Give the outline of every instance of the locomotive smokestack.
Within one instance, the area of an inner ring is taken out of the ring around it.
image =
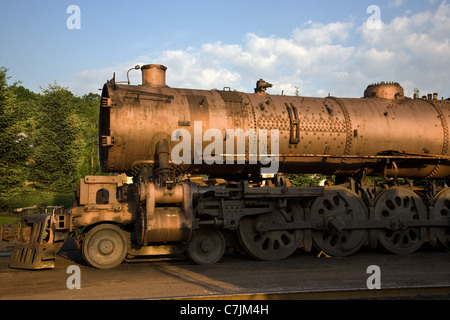
[[[147,64],[149,65],[144,65],[141,67],[142,75],[142,86],[162,87],[166,87],[165,79],[167,67],[163,66],[164,65],[152,64]]]

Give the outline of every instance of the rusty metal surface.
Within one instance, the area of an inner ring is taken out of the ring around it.
[[[77,191],[76,202],[74,206],[68,210],[68,214],[61,217],[67,219],[65,226],[70,231],[77,228],[101,222],[130,223],[134,217],[130,207],[132,204],[125,202],[120,202],[117,198],[117,193],[126,181],[126,177],[122,176],[86,176],[80,180]]]
[[[19,235],[20,225],[19,223],[15,223],[13,224],[8,224],[0,225],[0,241],[12,241],[18,238]]]
[[[194,138],[194,121],[201,121],[203,134],[207,129],[227,130],[280,129],[280,155],[287,155],[280,164],[280,171],[297,173],[352,174],[363,168],[369,168],[369,173],[386,169],[389,176],[394,176],[394,170],[381,155],[387,152],[405,154],[397,158],[398,176],[412,178],[447,178],[450,173],[448,120],[450,116],[450,102],[445,100],[412,99],[404,97],[401,86],[394,83],[384,83],[369,86],[364,98],[340,98],[332,97],[318,98],[271,95],[259,90],[254,94],[225,90],[197,90],[169,88],[163,84],[163,67],[152,67],[144,71],[158,70],[156,76],[142,76],[146,79],[156,77],[156,85],[119,85],[109,81],[103,89],[100,123],[100,159],[103,170],[110,172],[126,172],[133,175],[133,169],[149,166],[153,168],[155,161],[154,151],[158,141],[163,138],[169,142],[170,151],[179,142],[171,140],[171,133],[178,129],[188,130]],[[259,169],[258,165],[231,164],[212,166],[203,163],[176,167],[180,171],[207,174],[225,175],[255,172]],[[420,159],[409,159],[411,154],[417,155]],[[203,141],[202,150],[208,145],[209,141]],[[437,155],[432,159],[427,159],[427,155]],[[316,154],[321,157],[310,157]],[[236,148],[233,153],[237,156]]]
[[[53,214],[30,214],[21,218],[22,219],[19,240],[14,247],[10,260],[9,268],[34,269],[45,269],[54,267],[54,262],[56,258],[56,254],[64,243],[56,241],[55,237],[55,233],[51,231],[52,227]]]
[[[146,245],[150,243],[182,241],[189,241],[192,235],[192,223],[193,219],[192,206],[192,199],[190,196],[190,188],[188,184],[181,184],[170,189],[166,187],[156,186],[152,183],[141,184],[141,194],[143,194],[145,199],[145,206],[140,213],[140,221],[138,229],[138,237],[141,245]],[[156,207],[156,204],[164,204],[164,207]],[[168,206],[169,202],[172,206]]]
[[[399,100],[404,99],[404,91],[402,87],[398,83],[392,82],[384,83],[386,82],[381,82],[381,83],[369,85],[364,92],[364,98],[376,98],[389,99],[394,100],[392,99]]]

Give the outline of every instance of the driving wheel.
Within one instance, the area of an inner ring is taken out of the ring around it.
[[[278,210],[271,211],[273,212],[251,216],[246,216],[241,219],[239,224],[238,233],[240,241],[246,252],[256,259],[265,260],[281,260],[291,255],[299,246],[303,238],[303,231],[300,229],[293,229],[264,231],[265,226],[281,223],[288,223],[285,216]],[[285,211],[290,218],[290,222],[299,222],[303,220],[304,213],[300,205],[296,201],[288,202]]]
[[[420,248],[423,243],[420,227],[412,227],[408,226],[408,221],[425,219],[427,211],[424,203],[416,193],[409,189],[398,187],[393,187],[380,193],[375,202],[375,219],[380,220],[386,220],[389,224],[389,228],[379,230],[377,238],[382,247],[391,253],[400,254],[409,254]]]
[[[438,227],[434,227],[433,229],[439,242],[447,248],[450,248],[450,188],[446,188],[438,193],[435,197],[434,202],[433,210],[433,214],[431,215],[431,219],[435,221],[447,220],[447,226]]]
[[[364,229],[364,223],[367,219],[368,214],[365,206],[361,198],[350,190],[346,188],[337,186],[325,189],[323,196],[316,199],[311,208],[311,220],[320,226],[320,229],[313,229],[312,235],[315,246],[330,255],[335,256],[347,256],[356,252],[364,243],[368,235],[368,231]],[[348,225],[360,222],[361,229],[354,229],[346,228]]]

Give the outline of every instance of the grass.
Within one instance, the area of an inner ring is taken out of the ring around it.
[[[20,218],[16,217],[0,217],[0,225],[9,224],[13,224],[17,222],[20,222]]]
[[[26,189],[24,192],[9,202],[8,207],[13,209],[18,208],[33,206],[34,205],[43,206],[64,205],[65,208],[68,208],[72,206],[72,200],[73,194],[63,194],[45,191],[36,190],[30,189]]]

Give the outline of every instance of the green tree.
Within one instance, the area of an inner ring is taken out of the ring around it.
[[[36,182],[37,186],[53,192],[64,193],[72,191],[79,177],[79,172],[82,161],[82,153],[84,144],[82,132],[82,123],[76,111],[79,107],[79,100],[68,90],[54,83],[44,90],[39,100],[39,110],[37,116],[36,129],[36,133],[34,141],[34,151],[33,156],[34,162],[30,172],[30,177]]]
[[[4,209],[9,201],[20,193],[25,186],[26,178],[26,163],[31,153],[30,138],[30,130],[28,130],[26,125],[30,115],[27,111],[26,104],[18,99],[14,91],[17,87],[16,84],[10,87],[7,83],[7,69],[0,66],[0,208]]]
[[[288,174],[285,176],[289,179],[293,186],[302,187],[318,186],[322,181],[331,178],[329,177],[324,175],[318,174]]]
[[[82,126],[84,142],[84,148],[82,154],[82,161],[80,169],[81,175],[93,175],[100,174],[101,170],[99,162],[97,149],[98,143],[98,138],[99,106],[101,97],[97,94],[90,93],[82,96],[79,100],[78,108],[76,112],[82,120]]]

